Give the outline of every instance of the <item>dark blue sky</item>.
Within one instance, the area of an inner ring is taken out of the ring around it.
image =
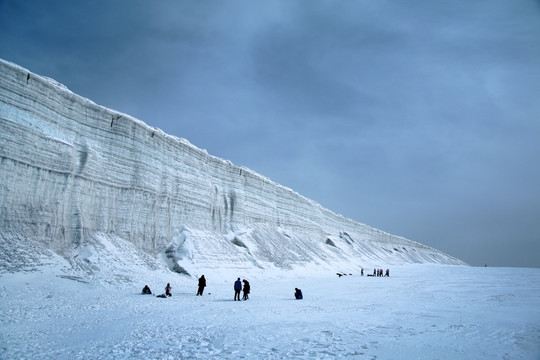
[[[336,213],[441,250],[472,265],[540,267],[540,1],[526,0],[419,1],[362,0],[354,1],[142,1],[0,0],[0,57],[65,84],[69,89],[102,105],[129,114],[238,165],[245,166],[316,201]]]

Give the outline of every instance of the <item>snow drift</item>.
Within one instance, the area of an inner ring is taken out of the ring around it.
[[[263,269],[270,267],[289,269],[310,264],[329,269],[357,269],[361,267],[391,264],[422,263],[463,264],[463,262],[427,246],[387,233],[336,214],[307,198],[248,169],[211,155],[182,139],[169,135],[130,116],[98,105],[73,93],[54,80],[34,74],[14,64],[0,60],[0,222],[2,247],[9,248],[39,244],[40,248],[52,250],[68,259],[83,259],[81,263],[92,264],[92,257],[84,256],[90,248],[105,248],[110,239],[121,239],[134,249],[154,259],[162,259],[174,271],[188,274],[199,273],[207,268],[234,269],[244,268]]]
[[[207,273],[208,285],[202,297],[196,296],[197,280],[193,278],[167,275],[158,279],[153,271],[142,272],[137,286],[118,281],[104,286],[64,273],[65,261],[56,255],[47,266],[40,266],[39,271],[0,275],[0,356],[4,360],[34,359],[38,360],[171,359],[261,359],[270,360],[293,359],[342,359],[351,360],[384,359],[453,360],[457,359],[498,360],[509,359],[540,360],[540,269],[428,265],[405,265],[392,267],[390,278],[380,278],[355,275],[339,278],[331,273],[301,276],[294,272],[282,273],[282,277],[268,278],[269,270],[260,278],[249,278],[253,290],[249,301],[233,302],[233,276],[222,282],[214,277],[215,273]],[[163,293],[165,285],[170,279],[173,297],[165,299],[139,293],[146,283],[157,294]],[[295,286],[302,289],[305,299],[297,301],[293,296]],[[145,271],[123,263],[123,273]]]

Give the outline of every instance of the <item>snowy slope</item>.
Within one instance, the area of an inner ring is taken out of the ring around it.
[[[291,269],[315,264],[322,269],[354,269],[391,264],[420,263],[463,264],[462,262],[430,247],[393,235],[343,217],[323,208],[318,204],[250,170],[213,156],[182,139],[176,138],[127,115],[105,108],[75,94],[54,80],[39,76],[10,62],[0,61],[0,204],[1,246],[12,251],[10,244],[24,247],[34,243],[70,259],[75,267],[94,269],[93,260],[111,244],[125,248],[127,252],[140,252],[140,257],[149,256],[157,267],[161,260],[175,271],[192,275],[210,269]],[[10,256],[2,259],[5,269],[19,266]]]

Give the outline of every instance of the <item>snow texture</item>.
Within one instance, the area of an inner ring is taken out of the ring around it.
[[[391,268],[390,277],[368,277],[355,273],[340,277],[314,269],[309,273],[274,269],[258,274],[238,271],[225,274],[218,271],[204,274],[208,283],[202,297],[196,295],[197,279],[168,272],[166,267],[150,269],[135,251],[126,251],[132,243],[102,239],[87,249],[84,255],[98,265],[102,272],[88,277],[83,269],[77,274],[65,259],[50,252],[34,270],[0,274],[0,359],[74,360],[79,359],[299,359],[485,359],[540,360],[540,269],[488,268],[426,264],[401,265]],[[233,283],[238,276],[250,280],[252,290],[248,301],[233,301]],[[147,283],[155,294],[162,294],[167,281],[172,284],[172,297],[165,299],[139,293]],[[294,287],[302,289],[304,300],[294,300]],[[131,284],[125,281],[125,276],[133,277]]]
[[[387,233],[336,214],[297,193],[243,167],[234,166],[231,162],[212,156],[183,139],[176,138],[127,115],[105,108],[75,94],[54,80],[37,75],[12,63],[0,60],[0,213],[1,241],[6,243],[15,238],[26,239],[70,259],[85,259],[85,263],[92,263],[93,239],[100,234],[129,242],[139,251],[154,258],[161,258],[174,271],[190,275],[218,266],[222,269],[273,268],[291,269],[309,264],[317,264],[323,268],[334,269],[338,264],[346,269],[391,264],[419,263],[463,264],[463,262],[427,246]],[[6,271],[18,261],[8,256],[2,266]]]

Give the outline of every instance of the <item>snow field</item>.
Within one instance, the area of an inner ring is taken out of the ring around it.
[[[116,287],[106,284],[86,283],[84,279],[62,275],[60,267],[42,267],[40,272],[2,274],[0,278],[1,298],[0,359],[376,359],[540,359],[540,269],[498,268],[476,268],[464,266],[408,265],[391,268],[391,278],[363,277],[356,274],[339,278],[333,274],[294,275],[278,278],[282,275],[247,277],[253,287],[249,301],[233,302],[233,276],[229,281],[215,280],[211,273],[205,273],[208,283],[204,296],[196,297],[196,279],[170,274],[170,279],[140,273],[140,284],[123,283]],[[156,293],[163,293],[166,282],[173,284],[173,297],[165,299],[140,294],[146,278],[151,279],[150,288]],[[302,288],[304,300],[293,300],[294,287]]]

